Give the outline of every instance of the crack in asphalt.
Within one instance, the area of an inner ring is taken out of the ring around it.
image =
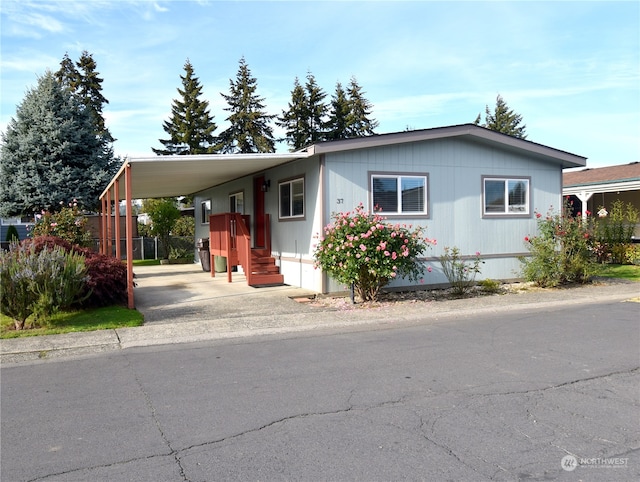
[[[169,450],[165,453],[161,453],[100,465],[73,469],[30,479],[29,482],[35,482],[45,480],[49,478],[89,470],[119,466],[134,462],[162,457],[173,457],[182,478],[185,482],[190,482],[182,465],[181,457],[185,452],[198,448],[221,444],[293,420],[319,416],[342,414],[354,411],[368,411],[403,403],[412,398],[407,394],[397,399],[384,401],[373,405],[365,406],[355,406],[352,401],[357,389],[351,390],[346,402],[346,408],[325,411],[301,413],[287,416],[241,432],[218,439],[191,445],[180,449],[175,449],[166,435],[158,418],[156,409],[150,396],[143,386],[138,376],[129,364],[131,371],[149,410],[153,421],[164,443]],[[546,391],[559,389],[590,381],[621,375],[630,375],[640,371],[640,366],[628,369],[569,381],[545,387],[527,390],[473,394],[469,394],[470,398],[498,396],[523,395],[535,395]],[[430,421],[414,411],[420,422],[419,435],[431,444],[443,450],[448,456],[452,457],[462,465],[483,476],[488,476],[465,461],[449,446],[430,437],[428,432],[435,432],[436,423],[441,416],[436,417]],[[497,474],[509,474],[510,471],[501,466],[479,458],[484,463],[494,466],[497,470],[489,480],[493,480]],[[623,453],[616,455],[621,457],[640,451],[640,447],[634,447]],[[532,409],[527,408],[526,416],[535,423],[540,423],[533,417]],[[565,449],[552,443],[550,444],[567,453],[571,454]],[[453,390],[446,393],[450,394],[459,391]],[[520,431],[524,436],[528,436]]]
[[[581,383],[586,382],[603,379],[614,376],[623,375],[630,375],[640,371],[640,366],[622,370],[580,379],[571,380],[557,384],[543,387],[524,390],[518,390],[503,392],[480,393],[472,394],[472,396],[482,397],[499,396],[534,394],[550,390],[554,390]],[[478,388],[495,386],[497,383],[488,383],[490,384],[476,385],[469,389],[478,389]],[[466,393],[470,390],[466,388],[463,390],[450,390],[446,393]],[[502,384],[505,382],[498,382],[498,384]]]
[[[36,482],[59,476],[67,475],[88,470],[91,470],[103,468],[115,467],[126,464],[143,460],[149,460],[160,457],[172,456],[172,452],[168,452],[165,454],[157,454],[134,458],[110,463],[72,469],[56,473],[49,474],[31,479],[29,479],[25,482]]]

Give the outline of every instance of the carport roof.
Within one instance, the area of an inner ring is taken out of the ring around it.
[[[293,153],[271,154],[228,154],[159,156],[126,158],[120,169],[100,196],[102,198],[113,188],[116,181],[121,178],[127,165],[131,167],[131,195],[133,199],[167,197],[173,197],[192,194],[216,185],[298,159],[309,157],[311,153],[303,151]],[[118,186],[118,197],[123,200],[125,196],[124,179]]]

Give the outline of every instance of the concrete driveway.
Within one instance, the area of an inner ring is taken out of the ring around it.
[[[274,286],[255,288],[247,285],[246,278],[242,273],[234,273],[232,283],[228,283],[226,273],[216,273],[216,277],[211,277],[211,273],[203,271],[200,264],[159,265],[158,266],[134,267],[136,287],[134,291],[136,309],[143,313],[146,324],[171,323],[221,318],[263,316],[275,313],[286,314],[299,312],[305,308],[292,298],[313,295],[311,291],[289,286]]]

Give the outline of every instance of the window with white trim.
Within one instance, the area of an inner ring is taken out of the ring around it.
[[[200,213],[201,219],[201,224],[209,224],[209,217],[211,214],[211,200],[201,201],[201,215]]]
[[[487,216],[496,215],[516,215],[529,216],[530,181],[530,178],[513,178],[491,177],[483,177],[483,214]]]
[[[240,192],[229,195],[229,199],[229,212],[244,214],[244,197],[243,192]]]
[[[304,218],[304,178],[298,178],[296,179],[288,180],[279,183],[279,219]]]
[[[427,175],[405,175],[373,174],[371,178],[370,190],[371,188],[372,204],[375,210],[380,210],[383,215],[403,215],[407,214],[418,215],[428,215],[427,198]]]

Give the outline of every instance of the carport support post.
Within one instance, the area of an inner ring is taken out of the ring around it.
[[[126,247],[127,281],[128,305],[128,309],[135,309],[134,296],[133,265],[133,230],[132,199],[132,184],[131,165],[129,162],[125,168],[125,187],[126,209]]]
[[[104,196],[101,201],[102,201],[102,209],[100,221],[101,225],[100,236],[100,241],[99,252],[102,254],[107,254],[106,243],[107,235],[106,206],[107,202]]]
[[[114,198],[115,220],[115,243],[116,250],[115,254],[117,259],[120,260],[122,259],[121,254],[121,244],[120,242],[121,236],[119,206],[120,201],[119,198],[119,179],[116,179],[114,183]]]
[[[112,217],[111,212],[112,206],[111,193],[111,189],[109,189],[106,194],[107,202],[106,218],[107,220],[107,255],[112,256]]]

